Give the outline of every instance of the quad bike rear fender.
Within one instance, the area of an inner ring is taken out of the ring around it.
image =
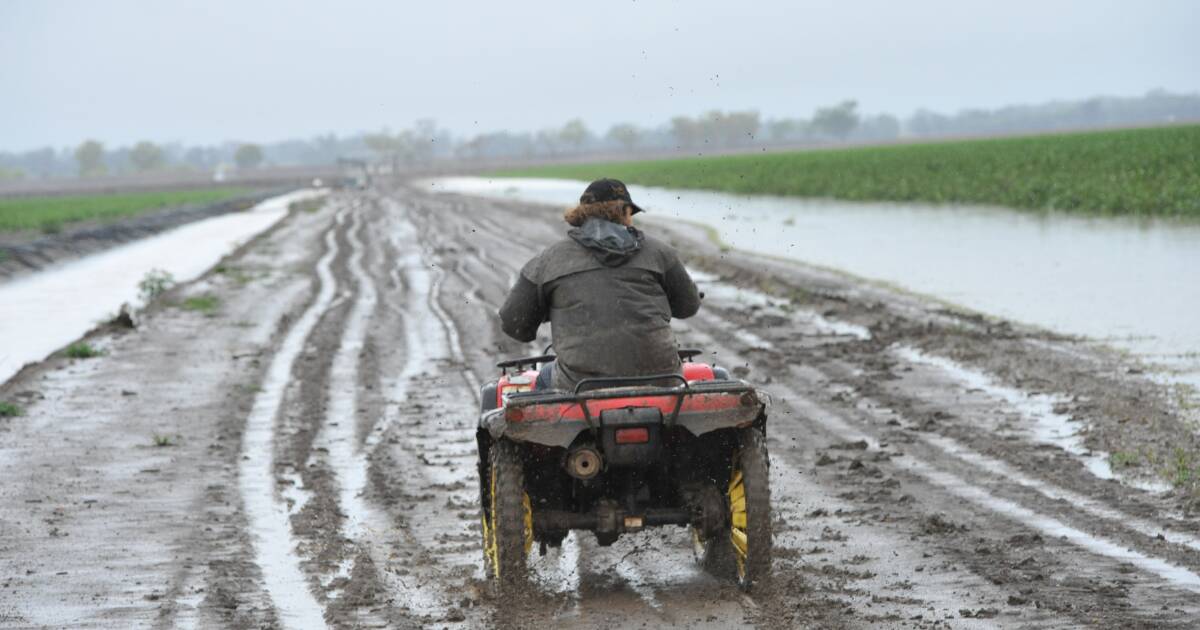
[[[762,417],[769,402],[767,395],[743,383],[716,383],[709,385],[701,383],[688,388],[632,387],[598,390],[577,394],[531,392],[510,395],[505,407],[491,410],[482,415],[480,425],[494,440],[503,437],[516,442],[527,442],[562,448],[570,446],[582,431],[598,432],[601,415],[606,411],[633,408],[656,408],[662,413],[663,427],[680,426],[696,437],[720,429],[749,427]]]

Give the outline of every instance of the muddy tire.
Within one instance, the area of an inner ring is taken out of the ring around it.
[[[531,508],[524,486],[524,470],[519,448],[516,444],[503,439],[493,444],[490,450],[486,495],[487,506],[484,516],[484,553],[489,575],[502,586],[518,584],[526,579],[527,558],[532,546],[532,531]]]
[[[706,572],[722,580],[737,580],[737,567],[734,548],[726,536],[704,539],[699,533],[694,531],[699,563]]]
[[[769,481],[769,460],[764,432],[757,428],[747,428],[738,432],[739,447],[732,460],[729,483],[725,493],[725,506],[728,511],[729,533],[703,541],[702,564],[705,570],[719,577],[734,579],[743,589],[748,590],[767,579],[771,571],[773,542]]]

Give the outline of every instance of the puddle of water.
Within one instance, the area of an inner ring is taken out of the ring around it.
[[[323,609],[310,590],[296,554],[296,541],[291,531],[289,506],[277,497],[273,457],[274,424],[291,378],[292,367],[304,348],[304,343],[321,316],[333,301],[337,285],[330,267],[338,250],[333,227],[325,235],[326,252],[318,262],[317,269],[320,287],[317,297],[289,330],[271,361],[246,423],[239,469],[239,489],[246,510],[256,563],[262,570],[264,584],[284,626],[297,628],[324,627]]]
[[[657,600],[655,588],[649,584],[636,565],[630,562],[622,561],[617,564],[615,568],[616,572],[637,595],[650,607],[658,611],[662,611],[662,604]]]
[[[765,293],[724,282],[716,275],[696,270],[688,270],[699,291],[704,292],[705,300],[712,299],[727,302],[731,302],[745,308],[752,307],[757,307],[765,309],[773,309],[780,312],[778,306],[784,300],[773,298]]]
[[[1161,559],[1143,554],[1114,541],[1088,534],[1051,517],[1042,515],[1011,501],[996,496],[947,472],[938,470],[910,458],[899,458],[907,463],[910,470],[959,497],[1008,517],[1040,531],[1049,538],[1063,538],[1090,552],[1123,562],[1127,562],[1149,573],[1156,574],[1173,585],[1191,591],[1200,593],[1200,576],[1184,567],[1171,564]]]
[[[806,309],[782,308],[787,301],[756,290],[737,286],[723,281],[715,275],[700,271],[690,272],[700,291],[704,293],[706,302],[731,304],[740,307],[758,307],[762,312],[794,320],[804,320],[821,335],[846,336],[861,340],[870,339],[871,335],[867,328],[851,323],[827,319],[819,313]],[[758,336],[742,329],[735,329],[730,332],[743,343],[752,348],[774,349],[774,345]]]
[[[179,283],[194,279],[235,248],[265,230],[285,216],[290,202],[326,193],[318,190],[303,190],[265,200],[250,210],[213,217],[17,278],[0,285],[0,382],[6,381],[26,363],[39,361],[117,313],[122,303],[138,304],[139,299],[138,283],[150,269],[167,270]]]
[[[949,376],[967,389],[977,389],[994,398],[999,399],[1018,411],[1029,424],[1028,433],[1034,441],[1059,447],[1078,459],[1092,475],[1105,480],[1116,479],[1128,485],[1150,492],[1160,493],[1169,491],[1172,487],[1164,482],[1129,478],[1114,473],[1107,457],[1089,450],[1084,445],[1076,423],[1067,415],[1053,411],[1056,405],[1067,400],[1063,397],[1030,393],[998,384],[988,375],[944,357],[929,355],[911,347],[901,346],[893,349],[894,353],[903,360],[936,368]]]
[[[631,193],[647,210],[646,222],[676,218],[704,223],[717,229],[723,241],[738,249],[793,258],[890,283],[982,312],[1063,332],[1104,340],[1149,361],[1170,367],[1169,378],[1200,387],[1200,329],[1194,317],[1200,309],[1200,226],[1158,221],[1034,214],[995,208],[849,202],[730,194],[631,186]],[[444,178],[427,182],[429,189],[562,205],[573,204],[587,183],[567,180]]]
[[[357,290],[339,347],[332,362],[326,423],[319,438],[328,448],[330,464],[337,476],[339,492],[339,507],[346,516],[345,535],[354,542],[362,541],[373,523],[380,521],[363,497],[368,488],[368,470],[367,451],[358,447],[356,411],[357,407],[358,361],[365,340],[368,321],[377,299],[374,284],[363,269],[362,260],[364,249],[358,237],[359,219],[354,214],[347,238],[352,251],[348,266],[357,284]]]
[[[203,588],[196,591],[180,597],[175,600],[177,609],[174,621],[177,630],[193,630],[199,627],[199,620],[200,616],[199,611],[205,595]]]
[[[437,317],[419,317],[428,302],[433,280],[418,244],[418,234],[415,226],[406,218],[397,221],[392,232],[388,237],[395,250],[402,253],[402,258],[392,265],[390,275],[393,287],[404,287],[403,308],[388,301],[388,306],[401,318],[404,337],[405,360],[402,370],[390,383],[389,400],[394,401],[385,408],[383,421],[368,431],[364,448],[368,453],[378,445],[379,438],[398,420],[401,409],[400,404],[408,400],[410,382],[422,377],[435,361],[446,358],[432,348],[446,348],[445,329]],[[388,199],[389,211],[398,213],[402,209]]]
[[[1050,537],[1064,537],[1074,544],[1092,553],[1132,564],[1145,571],[1157,575],[1173,586],[1200,593],[1200,576],[1186,568],[1174,565],[1160,558],[1143,554],[1104,537],[1091,535],[1054,518],[1029,509],[1014,502],[994,495],[979,486],[909,455],[904,455],[888,460],[894,465],[965,500],[1019,522]],[[880,448],[878,441],[855,428],[842,419],[812,403],[794,391],[786,391],[787,400],[807,417],[817,422],[844,441],[865,441],[872,450]],[[1112,510],[1108,510],[1123,525],[1138,531],[1141,526],[1148,525]],[[1075,498],[1065,491],[1058,494],[1070,501]],[[1086,506],[1094,502],[1084,499],[1076,505]],[[1176,538],[1188,539],[1192,537],[1176,535]],[[961,455],[948,449],[947,454]],[[1036,484],[1047,489],[1046,484]]]
[[[929,563],[921,548],[910,544],[898,532],[886,533],[873,529],[869,523],[843,517],[838,515],[855,513],[856,509],[853,504],[826,493],[826,489],[815,484],[810,470],[804,470],[776,453],[771,457],[770,478],[774,508],[790,526],[774,531],[775,548],[789,548],[803,553],[804,560],[810,564],[825,563],[844,565],[851,555],[867,557],[870,563],[864,567],[871,576],[855,583],[861,594],[855,599],[858,604],[872,604],[874,596],[883,596],[901,590],[909,602],[891,601],[886,604],[891,611],[908,616],[939,611],[957,611],[971,603],[971,598],[983,596],[988,586],[963,583],[964,578],[943,567],[929,567],[920,581],[899,587],[896,582],[898,568],[910,570]],[[822,520],[827,521],[829,526],[848,536],[848,540],[840,545],[824,544],[814,537]],[[803,550],[813,547],[815,543],[823,548],[819,559]],[[815,507],[826,511],[825,517],[809,515]],[[971,590],[971,596],[963,597],[963,586]],[[773,448],[787,447],[783,444],[777,444]]]
[[[291,469],[287,472],[278,474],[279,478],[290,482],[279,486],[280,497],[286,507],[289,514],[296,514],[303,510],[312,495],[303,484],[303,480],[298,471]]]
[[[1125,514],[1089,497],[1053,486],[1028,476],[999,460],[972,450],[951,438],[931,433],[920,433],[920,439],[950,454],[1011,482],[1030,488],[1051,499],[1065,501],[1098,518],[1121,523],[1126,527],[1148,537],[1162,536],[1167,542],[1200,551],[1200,537],[1183,532],[1175,532],[1165,529],[1160,525]]]

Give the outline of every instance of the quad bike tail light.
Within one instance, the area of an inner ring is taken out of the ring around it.
[[[616,429],[614,437],[617,444],[641,444],[649,442],[649,430],[645,427],[637,427],[633,428]]]

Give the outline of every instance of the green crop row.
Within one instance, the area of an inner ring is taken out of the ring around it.
[[[214,203],[247,194],[247,189],[233,187],[169,191],[85,195],[28,197],[0,199],[0,231],[30,230],[55,231],[68,223],[87,220],[107,221],[140,214],[167,207],[189,204]]]
[[[1106,215],[1176,216],[1200,219],[1200,125],[1154,128],[827,150],[579,165],[561,165],[503,171],[498,176],[531,176],[587,180],[611,176],[631,183],[664,187],[716,190],[737,193],[837,198],[849,200],[981,204],[1036,210],[1070,211]]]

